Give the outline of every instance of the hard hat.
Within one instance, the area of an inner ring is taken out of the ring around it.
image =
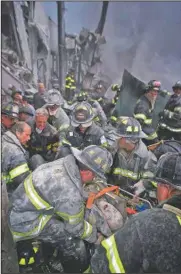
[[[123,137],[134,139],[140,138],[140,139],[144,138],[148,137],[147,136],[142,130],[140,123],[135,119],[131,117],[126,117],[122,116],[118,118],[117,123],[117,128],[112,132],[116,139]],[[110,133],[111,135],[111,132]]]
[[[177,153],[167,152],[167,153],[161,156],[157,164],[157,167],[155,175],[155,179],[156,181],[161,183],[170,185],[174,188],[180,190],[181,190],[181,153]]]
[[[77,101],[80,102],[86,101],[88,98],[88,93],[83,91],[81,92],[77,95]]]
[[[95,115],[92,107],[89,103],[85,102],[81,102],[83,103],[78,103],[74,108],[72,113],[71,122],[72,126],[77,127],[81,124],[82,126],[85,125],[86,127],[90,126]]]
[[[51,91],[50,89],[47,93],[46,100],[46,106],[51,106],[55,105],[59,106],[63,104],[64,102],[64,100],[62,96],[58,90],[51,89]]]
[[[181,81],[177,81],[173,87],[172,88],[173,90],[177,89],[181,89]]]
[[[156,80],[152,80],[150,81],[149,81],[146,87],[145,91],[148,92],[151,90],[158,91],[162,90],[161,89],[161,82]]]
[[[31,107],[27,106],[21,106],[19,109],[19,113],[24,113],[30,116],[34,116],[33,112]]]
[[[9,104],[2,106],[1,113],[13,118],[19,118],[19,109],[18,105],[14,104]]]
[[[71,149],[73,154],[78,161],[84,165],[89,169],[95,173],[100,177],[104,179],[106,179],[105,173],[107,173],[112,165],[113,163],[113,161],[111,153],[106,149],[95,145],[92,145],[87,147],[82,151],[72,147]]]

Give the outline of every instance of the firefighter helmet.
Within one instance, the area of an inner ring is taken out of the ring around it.
[[[90,126],[95,115],[92,107],[89,103],[85,102],[81,102],[83,103],[77,103],[73,110],[72,114],[71,121],[72,126],[77,127],[81,124],[81,125],[86,127]]]
[[[181,89],[181,81],[177,81],[172,88],[173,90],[177,89]]]
[[[116,139],[123,137],[129,138],[133,139],[146,138],[147,136],[142,130],[140,123],[135,119],[131,117],[126,117],[122,116],[117,119],[117,128],[111,133],[115,136],[115,140]]]
[[[111,153],[106,149],[95,145],[92,145],[87,147],[82,151],[81,151],[75,148],[71,148],[73,154],[77,160],[100,177],[106,180],[105,173],[107,173],[111,167],[113,163],[113,161]]]
[[[18,120],[19,116],[19,108],[17,104],[8,104],[3,106],[2,105],[1,113],[13,118],[17,118]]]
[[[156,174],[155,175],[155,179],[157,182],[164,183],[170,185],[176,189],[181,190],[181,155],[180,153],[176,153],[168,152],[167,153],[161,156],[157,164]]]
[[[48,91],[47,94],[46,102],[47,102],[46,106],[51,106],[55,105],[60,106],[64,103],[64,100],[62,96],[58,90],[52,89]]]
[[[86,101],[88,98],[88,93],[83,91],[81,92],[77,95],[77,101],[80,102]]]
[[[152,90],[156,91],[160,91],[161,87],[161,82],[156,80],[152,80],[150,81],[149,81],[146,87],[145,91],[148,92]]]

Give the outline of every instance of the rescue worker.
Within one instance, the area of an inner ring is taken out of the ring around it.
[[[154,153],[158,160],[163,154],[164,154],[168,152],[177,153],[181,153],[181,142],[173,140],[163,140],[158,143],[154,145],[151,145],[151,146],[147,148],[149,149],[153,146],[153,149],[150,150]]]
[[[18,104],[16,105],[21,106],[22,104],[22,97],[23,99],[22,95],[22,91],[20,90],[15,90],[11,92],[13,93],[12,94],[13,104]]]
[[[98,123],[97,124],[102,126],[104,127],[107,123],[107,117],[98,101],[94,100],[90,97],[89,96],[87,92],[83,91],[80,91],[76,96],[74,100],[76,101],[76,103],[73,105],[75,106],[77,102],[82,102],[88,102],[92,107],[95,112],[95,116],[94,121]]]
[[[67,133],[67,135],[66,139],[71,143],[73,147],[78,147],[76,148],[82,149],[90,145],[100,145],[106,147],[108,146],[107,141],[104,135],[104,131],[97,125],[93,122],[94,117],[95,115],[93,109],[90,104],[86,102],[77,103],[72,113],[71,120],[72,129]]]
[[[72,101],[75,93],[76,86],[75,75],[75,71],[72,67],[72,69],[70,69],[66,76],[65,82],[66,94],[66,99],[70,105],[71,103],[72,105]]]
[[[152,125],[153,112],[154,110],[155,104],[158,94],[160,90],[161,84],[160,82],[155,80],[151,80],[145,89],[145,94],[141,96],[139,100],[137,102],[134,111],[134,118],[136,118],[140,123],[142,127],[143,131],[147,136],[144,140],[143,140],[146,145],[150,145],[155,143],[158,142],[158,137],[156,132]]]
[[[158,169],[156,173],[156,180],[161,182],[160,187],[160,193],[164,201],[159,207],[144,211],[135,215],[118,231],[110,237],[102,241],[100,246],[98,246],[91,260],[91,269],[93,273],[176,273],[180,272],[181,268],[180,252],[181,248],[181,155],[169,153],[161,157],[158,163]]]
[[[54,90],[50,90],[47,94],[47,102],[44,106],[47,110],[49,114],[49,117],[48,122],[53,126],[54,126],[59,133],[60,137],[61,138],[65,137],[70,125],[70,121],[69,118],[61,106],[62,106],[64,102],[62,97],[59,92]]]
[[[167,103],[163,112],[160,113],[161,119],[159,125],[158,134],[161,139],[166,139],[166,140],[174,138],[176,140],[181,141],[181,81],[179,81],[175,83],[175,84],[172,88],[174,93],[170,98]]]
[[[82,183],[88,178],[84,174],[88,172],[91,179],[97,176],[106,179],[105,174],[112,164],[112,156],[107,150],[96,146],[89,146],[82,151],[72,150],[73,155],[69,155],[63,158],[50,163],[45,164],[36,169],[16,190],[13,194],[11,201],[11,207],[9,211],[9,222],[15,243],[27,239],[35,239],[50,243],[60,249],[63,254],[67,254],[66,260],[69,260],[69,264],[72,264],[76,257],[80,258],[81,263],[86,255],[81,251],[83,246],[79,244],[80,248],[73,257],[71,255],[75,248],[76,238],[92,243],[99,242],[101,237],[97,231],[96,226],[89,224],[84,218],[84,209],[85,209]],[[69,242],[72,245],[68,246]],[[62,264],[64,263],[60,260]]]
[[[34,94],[33,99],[33,105],[35,109],[35,110],[42,107],[46,104],[46,94],[45,87],[43,83],[38,83],[38,92]]]
[[[153,172],[157,162],[156,158],[152,152],[147,150],[147,148],[141,139],[146,137],[145,133],[142,131],[140,123],[135,119],[131,117],[120,117],[118,125],[116,129],[110,131],[109,135],[115,140],[115,144],[112,149],[113,161],[113,165],[110,172],[109,177],[109,182],[115,185],[119,185],[121,188],[130,190],[133,185],[137,182],[142,179],[150,178],[153,174]]]
[[[111,86],[111,89],[114,93],[115,91],[115,94],[111,101],[112,102],[107,102],[104,107],[104,111],[106,112],[108,117],[110,117],[110,121],[113,126],[115,126],[117,121],[118,115],[118,113],[116,109],[115,109],[117,102],[118,102],[121,91],[121,89],[120,85],[116,84],[115,84]]]
[[[30,174],[30,172],[28,164],[29,156],[27,152],[24,147],[25,144],[29,141],[31,133],[31,129],[27,123],[23,122],[18,122],[12,126],[11,131],[7,131],[2,137],[2,174],[7,184],[7,188],[8,192],[11,192],[16,189],[19,184]]]
[[[25,106],[20,106],[19,111],[19,119],[20,121],[24,121],[26,122],[32,119],[34,115],[33,111],[32,113],[32,108],[31,108],[27,105]]]
[[[90,93],[91,100],[94,101],[100,102],[99,103],[103,108],[104,101],[104,97],[105,93],[103,85],[100,83],[98,83],[95,88],[95,90]]]
[[[59,141],[59,137],[57,133],[57,130],[47,122],[49,116],[48,112],[45,108],[41,108],[36,110],[35,115],[35,119],[32,120],[28,122],[31,128],[31,137],[27,145],[27,148],[30,153],[30,157],[31,156],[38,154],[42,156],[44,160],[48,160],[52,159],[53,161],[52,156],[54,159],[54,156],[52,152],[52,148],[55,143]]]
[[[3,105],[1,111],[1,135],[2,135],[9,129],[10,129],[19,118],[19,107],[17,105],[9,104],[5,104],[7,105]]]

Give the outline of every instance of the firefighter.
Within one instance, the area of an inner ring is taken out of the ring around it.
[[[155,155],[157,158],[158,159],[164,154],[168,152],[177,153],[181,153],[181,142],[173,140],[164,140],[162,141],[152,150]]]
[[[174,138],[176,140],[181,141],[181,81],[179,81],[175,83],[175,84],[172,88],[174,93],[170,98],[167,103],[163,112],[160,113],[161,119],[159,125],[158,134],[161,139],[166,139],[166,140]]]
[[[55,143],[59,142],[59,137],[57,133],[57,130],[47,122],[49,116],[48,112],[45,108],[41,108],[36,110],[35,115],[35,119],[32,120],[27,123],[31,126],[31,138],[28,144],[27,148],[30,153],[30,157],[31,156],[38,154],[42,156],[44,160],[49,160],[54,158],[53,152],[52,149],[55,144]]]
[[[108,117],[109,117],[110,123],[114,126],[116,125],[118,116],[118,112],[115,108],[119,99],[120,93],[121,93],[121,89],[120,85],[116,84],[115,84],[111,86],[111,89],[114,93],[115,91],[115,94],[111,101],[112,102],[107,102],[104,107],[104,111],[106,112]]]
[[[142,127],[143,131],[147,136],[144,140],[143,140],[146,145],[150,145],[155,143],[158,141],[158,137],[156,132],[152,125],[153,112],[154,110],[155,104],[158,94],[160,90],[161,84],[160,82],[155,80],[151,80],[145,89],[145,94],[141,96],[139,100],[137,102],[134,111],[134,118],[136,118],[140,123]]]
[[[102,241],[100,246],[98,246],[91,260],[91,269],[93,273],[175,273],[179,273],[181,269],[180,251],[181,249],[181,155],[169,153],[161,157],[158,163],[158,168],[155,179],[161,183],[159,192],[164,202],[157,208],[147,210],[135,215],[118,231],[110,237]]]
[[[1,135],[2,135],[9,129],[10,129],[19,118],[19,107],[16,105],[9,103],[7,104],[2,106],[1,113]]]
[[[20,183],[30,174],[30,172],[28,164],[29,156],[27,152],[24,147],[25,144],[29,141],[31,133],[31,129],[29,125],[27,123],[23,122],[17,122],[17,123],[13,125],[10,131],[8,131],[3,135],[2,140],[2,173],[4,179],[6,180],[8,192],[10,192],[10,193],[15,190]]]
[[[104,127],[107,123],[107,119],[106,115],[103,110],[101,106],[98,101],[90,99],[92,98],[90,97],[89,97],[88,93],[84,91],[80,91],[82,92],[79,92],[75,98],[75,101],[78,102],[88,102],[93,108],[95,112],[95,116],[94,120],[97,124],[102,126]]]
[[[100,145],[106,147],[107,147],[107,141],[104,135],[104,131],[97,125],[93,122],[93,121],[95,115],[93,109],[90,104],[86,102],[77,103],[72,113],[71,120],[72,130],[70,130],[67,134],[67,139],[72,145],[74,147],[81,149],[89,145]]]
[[[66,82],[65,84],[66,92],[66,98],[69,104],[72,104],[72,102],[75,92],[76,86],[75,75],[75,71],[74,69],[70,69],[66,76],[66,80],[65,78]]]
[[[34,171],[22,183],[13,194],[11,201],[11,207],[9,211],[9,222],[15,243],[27,239],[41,240],[46,243],[50,243],[55,246],[59,247],[61,252],[66,255],[69,260],[70,265],[75,257],[80,258],[79,264],[84,261],[86,255],[82,250],[81,244],[78,250],[75,250],[75,247],[77,239],[85,240],[90,243],[94,243],[99,242],[100,238],[95,225],[92,225],[84,219],[84,213],[85,207],[84,203],[82,182],[87,181],[87,175],[84,174],[88,172],[89,179],[97,176],[106,180],[105,174],[112,164],[112,156],[106,149],[95,146],[89,146],[82,151],[72,150],[73,155],[69,155],[63,158],[50,163],[44,164]],[[77,252],[71,257],[73,250]]]
[[[24,121],[26,122],[30,120],[34,117],[34,111],[33,113],[32,108],[27,105],[25,106],[20,106],[19,111],[19,119],[20,121]]]
[[[33,99],[33,105],[35,109],[35,110],[44,106],[46,102],[46,92],[45,87],[43,83],[38,83],[38,92],[34,94]]]
[[[114,130],[110,131],[109,135],[115,140],[115,144],[112,149],[113,159],[113,165],[110,172],[109,177],[109,182],[115,185],[118,185],[123,188],[130,190],[133,185],[140,180],[149,178],[153,176],[152,172],[153,172],[156,165],[157,160],[153,153],[147,150],[147,148],[141,139],[146,137],[145,133],[142,131],[140,123],[135,119],[131,117],[120,117],[117,128]]]
[[[58,91],[54,90],[50,90],[47,94],[47,102],[45,106],[44,107],[48,110],[49,116],[48,122],[53,126],[54,126],[59,133],[61,139],[61,137],[65,137],[66,133],[68,130],[70,125],[70,121],[69,118],[61,106],[62,106],[64,102],[62,97]]]

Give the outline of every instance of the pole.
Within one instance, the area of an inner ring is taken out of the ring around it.
[[[57,1],[57,8],[58,14],[57,18],[58,22],[58,44],[59,62],[59,80],[60,90],[62,91],[64,87],[64,68],[65,62],[64,58],[65,48],[65,37],[64,20],[64,10],[65,10],[64,6],[64,2],[62,1]]]

